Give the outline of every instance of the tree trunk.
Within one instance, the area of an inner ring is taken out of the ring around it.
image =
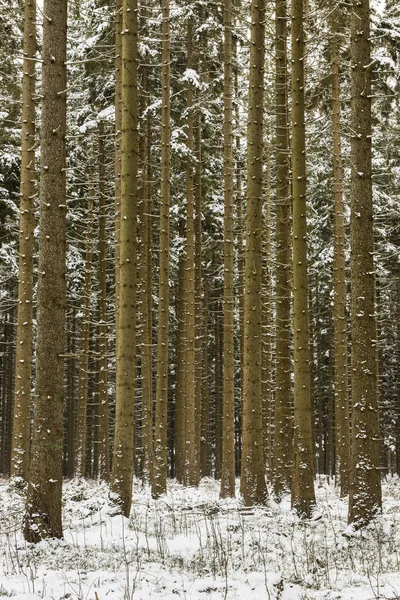
[[[349,508],[349,522],[357,527],[367,524],[381,508],[382,502],[379,464],[380,444],[379,435],[378,380],[375,304],[375,268],[374,264],[371,144],[371,88],[370,13],[368,0],[356,0],[352,8],[351,56],[351,130],[353,134],[351,140],[351,313],[352,333],[352,405],[353,409],[351,473]]]
[[[343,177],[341,142],[340,109],[339,50],[339,40],[340,28],[339,11],[335,10],[331,16],[332,37],[331,42],[332,96],[333,173],[334,209],[334,381],[336,433],[336,446],[337,462],[336,469],[340,486],[340,492],[343,497],[349,493],[350,456],[350,433],[348,387],[348,359],[347,336],[346,303],[345,241],[344,222]]]
[[[240,158],[241,150],[241,138],[239,134],[236,137],[236,219],[237,223],[236,227],[237,243],[237,274],[238,282],[236,296],[238,307],[238,338],[239,336],[238,346],[240,370],[240,393],[235,406],[235,432],[236,436],[235,453],[235,474],[239,476],[241,469],[242,437],[243,385],[243,368],[244,346],[244,242],[243,238],[244,230],[243,216],[242,173],[242,167]],[[239,102],[238,70],[236,67],[234,76],[235,82],[235,126],[238,131],[240,127]],[[234,43],[235,57],[237,60],[237,43]]]
[[[26,0],[24,12],[24,24],[22,96],[22,114],[20,206],[19,249],[18,304],[16,347],[15,387],[12,452],[11,457],[11,476],[28,479],[29,470],[31,382],[32,348],[32,314],[33,280],[34,227],[35,163],[35,69],[36,41],[36,0]]]
[[[176,382],[175,405],[175,418],[174,422],[175,428],[175,465],[176,477],[179,482],[183,484],[184,478],[185,446],[185,365],[184,346],[185,330],[184,307],[184,266],[185,260],[181,253],[178,263],[178,279],[177,292],[175,300],[175,307],[177,318],[176,347]],[[183,238],[183,226],[181,221],[179,228],[179,233]]]
[[[276,358],[273,467],[273,487],[275,496],[279,499],[283,493],[290,491],[293,459],[293,426],[292,403],[291,365],[290,351],[291,347],[290,324],[291,284],[291,245],[290,232],[291,206],[290,189],[288,93],[287,68],[287,17],[286,0],[277,0],[276,5],[276,160],[276,324]]]
[[[304,100],[304,63],[305,51],[303,21],[303,0],[292,0],[292,165],[293,221],[293,261],[294,341],[294,451],[292,485],[292,505],[300,515],[310,516],[315,501],[313,467],[312,428],[312,410],[310,394],[309,363],[308,309],[307,254],[306,195],[305,119]]]
[[[143,186],[143,216],[142,225],[143,229],[142,240],[141,284],[142,296],[142,311],[143,325],[141,350],[142,372],[142,420],[143,472],[145,480],[152,485],[153,477],[153,390],[152,379],[153,375],[152,324],[152,220],[151,213],[152,207],[151,192],[151,124],[150,117],[147,117],[144,148],[145,152],[143,170],[144,179]]]
[[[161,136],[161,180],[160,203],[160,236],[159,259],[159,292],[158,325],[157,366],[156,395],[155,437],[154,446],[154,480],[152,490],[153,496],[157,497],[167,491],[168,453],[168,442],[167,438],[168,424],[168,377],[169,325],[169,283],[170,261],[170,225],[169,221],[170,203],[170,138],[171,134],[170,119],[170,7],[169,0],[163,0],[162,7],[162,107]]]
[[[70,332],[69,332],[67,349],[69,355],[67,363],[67,404],[66,409],[67,413],[66,418],[66,435],[67,439],[66,443],[67,451],[66,477],[71,479],[74,475],[74,466],[75,462],[74,453],[75,425],[75,345],[76,323],[75,310],[73,306],[70,321]]]
[[[201,438],[202,406],[202,367],[203,357],[202,314],[203,310],[202,299],[202,226],[201,218],[202,204],[202,155],[201,151],[202,139],[202,121],[200,113],[197,120],[197,133],[195,143],[195,149],[197,161],[195,172],[194,190],[195,198],[195,215],[194,219],[195,235],[195,462],[199,480],[201,476],[201,469],[200,465],[201,457]]]
[[[123,11],[122,4],[122,0],[115,0],[115,150],[114,173],[114,184],[115,228],[115,310],[116,328],[118,331],[120,269],[120,231],[121,209],[121,141],[122,119],[122,36],[121,32],[122,28],[122,17]]]
[[[235,497],[235,464],[234,441],[235,413],[234,396],[234,210],[233,197],[234,173],[233,150],[233,76],[232,53],[232,0],[224,0],[224,305],[223,367],[222,456],[221,486],[220,493],[221,498]]]
[[[32,445],[31,464],[24,523],[24,536],[28,542],[37,542],[46,537],[62,537],[61,506],[62,473],[63,406],[65,315],[66,292],[65,279],[66,241],[66,188],[65,165],[66,105],[66,57],[67,1],[44,0],[42,86],[41,149],[40,223],[39,246],[39,273],[37,299],[36,382],[35,389],[36,403]]]
[[[98,421],[97,434],[98,456],[98,473],[101,479],[108,481],[110,473],[109,446],[109,417],[108,394],[108,346],[107,289],[106,226],[108,211],[106,200],[105,186],[106,182],[104,143],[104,129],[101,123],[99,130],[99,237],[98,242],[99,264],[99,325],[98,329],[99,339],[99,369],[98,392]]]
[[[203,335],[204,341],[202,349],[202,394],[201,417],[201,435],[200,458],[200,473],[201,477],[211,476],[210,428],[210,388],[209,381],[210,379],[208,354],[209,350],[208,344],[209,322],[209,291],[207,274],[205,274],[204,283],[204,301],[203,324]]]
[[[198,485],[199,479],[199,471],[196,462],[196,455],[195,448],[196,444],[195,435],[196,431],[195,422],[195,333],[195,250],[194,227],[194,167],[192,157],[194,146],[194,125],[193,106],[194,90],[190,82],[187,91],[187,138],[186,143],[189,155],[187,161],[186,175],[187,179],[186,192],[186,246],[185,269],[185,357],[186,366],[185,387],[186,414],[185,419],[186,426],[185,463],[185,481],[187,485]],[[187,69],[193,69],[194,64],[193,57],[193,23],[191,19],[188,23],[187,42]]]
[[[272,290],[271,267],[272,258],[271,237],[271,174],[270,163],[271,159],[269,142],[268,140],[265,154],[266,168],[266,183],[265,218],[263,222],[262,286],[262,397],[262,412],[264,464],[269,475],[272,471],[273,431],[273,414],[274,412],[272,376],[273,332]]]
[[[84,233],[86,242],[85,271],[82,302],[82,314],[80,332],[79,376],[75,450],[75,476],[82,477],[85,475],[86,463],[86,443],[87,421],[88,389],[89,356],[90,338],[91,306],[92,277],[93,239],[93,221],[94,191],[93,182],[90,182],[88,196],[87,223],[87,229]]]
[[[261,409],[261,311],[262,251],[263,147],[263,83],[265,44],[265,0],[252,0],[251,9],[251,33],[247,146],[247,200],[244,313],[243,419],[242,469],[240,487],[244,502],[247,506],[265,503],[267,495],[263,453]]]
[[[131,505],[135,442],[136,346],[136,255],[137,177],[138,159],[137,152],[138,142],[137,113],[137,0],[123,0],[122,69],[122,90],[121,167],[121,189],[119,309],[116,350],[117,367],[116,378],[116,412],[113,462],[111,488],[113,501],[125,517],[129,516]]]

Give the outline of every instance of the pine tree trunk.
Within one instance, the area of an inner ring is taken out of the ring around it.
[[[334,364],[334,379],[336,435],[337,471],[340,487],[340,492],[343,497],[349,493],[350,455],[350,433],[348,387],[348,359],[347,336],[346,303],[345,239],[344,230],[343,172],[342,163],[340,113],[339,46],[339,13],[337,9],[331,16],[332,37],[331,43],[332,95],[332,125],[333,147],[333,177],[334,199]]]
[[[243,420],[242,466],[240,488],[245,505],[263,504],[266,500],[267,494],[264,467],[261,410],[261,327],[262,231],[263,173],[263,85],[265,42],[265,0],[252,0],[251,9],[251,31],[247,150],[247,200],[244,311]]]
[[[199,478],[199,472],[195,453],[196,442],[195,435],[196,431],[195,422],[196,417],[195,394],[195,250],[194,227],[194,167],[191,155],[194,149],[194,124],[193,107],[194,91],[190,82],[187,91],[187,138],[186,143],[189,154],[187,161],[186,175],[187,179],[186,190],[186,233],[185,284],[185,359],[186,365],[185,388],[186,413],[185,418],[186,427],[185,462],[185,481],[187,485],[198,486]],[[187,69],[193,69],[194,64],[193,57],[193,23],[191,19],[188,23],[187,42]]]
[[[115,151],[114,174],[114,184],[115,228],[115,310],[116,328],[118,331],[119,302],[120,266],[120,231],[121,209],[121,141],[122,119],[122,36],[121,32],[122,28],[122,14],[123,16],[122,0],[115,0]]]
[[[21,175],[20,188],[19,264],[18,285],[18,307],[16,345],[15,387],[12,452],[11,457],[11,476],[28,479],[29,469],[31,378],[32,352],[32,314],[33,280],[34,227],[35,163],[35,71],[36,39],[36,0],[26,0],[24,12],[24,29],[22,95]]]
[[[235,471],[236,475],[240,475],[241,467],[242,439],[243,381],[244,334],[244,242],[243,238],[244,230],[243,216],[242,177],[242,167],[240,158],[241,150],[241,138],[238,134],[236,137],[236,217],[237,255],[237,276],[238,282],[236,295],[238,307],[239,325],[239,339],[238,344],[240,371],[240,394],[235,407],[236,434],[235,455]],[[235,94],[235,124],[237,131],[240,128],[238,70],[236,67],[234,76]],[[235,60],[237,58],[237,43],[234,43]]]
[[[68,350],[69,357],[67,363],[67,405],[66,409],[67,413],[66,423],[67,449],[67,456],[66,477],[71,479],[74,475],[75,468],[74,470],[75,459],[74,455],[75,423],[75,342],[76,326],[75,309],[72,307],[72,311],[69,337]]]
[[[396,330],[397,334],[396,355],[397,386],[397,397],[396,399],[397,403],[396,408],[397,408],[396,431],[396,471],[397,475],[400,475],[400,277],[398,277],[396,289],[397,317],[397,321]]]
[[[266,186],[265,215],[263,231],[262,279],[262,397],[262,417],[264,462],[267,470],[268,476],[272,471],[273,429],[273,415],[274,411],[272,378],[273,326],[271,264],[272,251],[271,244],[271,174],[270,163],[271,159],[269,142],[268,141],[265,154],[266,168]]]
[[[213,423],[215,456],[214,458],[215,466],[214,479],[220,479],[222,470],[222,421],[223,399],[223,335],[222,328],[223,322],[220,316],[222,313],[222,307],[220,303],[218,293],[218,300],[214,300],[215,306],[214,314],[215,340],[215,359],[214,382],[214,425]]]
[[[152,485],[153,477],[153,390],[152,379],[153,375],[152,350],[152,224],[151,211],[152,207],[151,194],[151,122],[149,116],[146,123],[144,164],[143,169],[144,176],[143,191],[143,216],[142,225],[143,229],[142,240],[143,247],[141,268],[142,309],[143,323],[141,357],[142,365],[142,419],[143,471],[145,480]]]
[[[201,458],[202,400],[202,363],[203,359],[202,326],[202,314],[203,310],[202,299],[202,226],[201,218],[202,204],[202,155],[201,151],[202,139],[202,121],[200,113],[197,120],[197,133],[195,143],[195,148],[197,163],[196,163],[194,187],[195,201],[195,215],[194,219],[195,235],[195,461],[199,481],[201,476],[201,468],[200,464]]]
[[[117,335],[116,356],[117,362],[116,385],[116,413],[113,462],[111,483],[112,499],[124,516],[128,517],[131,509],[133,469],[134,470],[136,389],[136,254],[137,180],[138,159],[137,152],[138,143],[137,110],[137,0],[123,0],[122,69],[122,90],[121,167],[121,192],[119,312],[117,323]]]
[[[290,351],[291,347],[290,323],[291,285],[291,245],[290,232],[291,206],[290,189],[288,93],[287,68],[287,17],[286,0],[277,0],[276,5],[276,153],[276,315],[276,360],[273,464],[273,482],[274,494],[278,498],[290,490],[293,458],[293,431],[291,365]]]
[[[109,210],[106,201],[105,185],[106,181],[104,143],[104,129],[101,123],[99,130],[99,235],[98,243],[99,265],[99,324],[98,328],[99,338],[99,369],[98,392],[98,423],[97,434],[98,456],[98,473],[101,479],[108,481],[110,473],[109,446],[109,417],[108,394],[108,349],[107,284],[106,229],[106,224]]]
[[[352,166],[351,181],[351,308],[352,342],[351,362],[352,368],[352,448],[349,511],[349,522],[359,527],[368,523],[381,508],[382,503],[379,464],[379,416],[377,386],[377,357],[375,303],[375,277],[373,231],[371,140],[371,66],[370,43],[370,12],[368,0],[353,1],[352,16],[351,57],[352,68],[351,73],[351,162]]]
[[[66,57],[67,1],[44,0],[43,41],[41,141],[40,231],[39,238],[39,274],[37,298],[37,319],[35,409],[31,458],[31,464],[24,523],[24,536],[27,541],[37,542],[46,537],[62,537],[61,506],[62,472],[64,354],[66,289],[65,281],[66,239],[66,188],[65,165],[66,105]]]
[[[222,439],[222,464],[220,497],[225,498],[235,496],[235,464],[234,441],[235,416],[234,393],[234,205],[233,198],[234,188],[233,133],[233,76],[232,53],[232,0],[224,0],[224,302],[223,306],[224,318],[223,353],[223,384]]]
[[[292,160],[293,226],[293,249],[294,355],[294,451],[292,485],[292,505],[300,515],[310,516],[315,501],[313,467],[312,428],[312,410],[310,394],[309,364],[308,307],[306,197],[305,122],[304,97],[304,63],[305,51],[303,21],[303,0],[292,0]]]
[[[167,491],[168,453],[168,442],[167,438],[168,424],[168,367],[169,335],[169,283],[170,261],[170,225],[169,221],[170,203],[170,138],[171,134],[170,121],[170,7],[169,0],[163,0],[162,7],[162,107],[161,138],[161,180],[160,203],[160,236],[159,259],[159,291],[158,324],[157,365],[156,396],[155,431],[154,452],[154,478],[152,490],[153,496],[157,497]]]
[[[204,282],[204,300],[203,323],[203,335],[204,341],[202,349],[202,394],[201,417],[201,435],[200,458],[200,473],[201,477],[209,477],[211,474],[211,467],[210,460],[211,456],[210,447],[210,387],[209,382],[210,378],[208,354],[209,350],[208,345],[209,321],[209,293],[207,273],[205,273]]]
[[[87,221],[87,229],[84,234],[86,242],[85,271],[84,283],[83,287],[82,312],[80,335],[79,377],[75,449],[75,476],[82,477],[85,475],[86,463],[86,443],[87,421],[88,389],[89,356],[90,336],[91,306],[92,275],[93,241],[93,223],[94,189],[92,181],[89,187],[88,198]]]
[[[175,307],[177,318],[176,347],[176,382],[175,405],[175,463],[176,477],[179,482],[183,484],[184,478],[185,446],[186,433],[185,435],[185,361],[184,348],[185,330],[184,307],[184,265],[185,261],[182,253],[179,258],[178,267],[178,281],[177,292],[175,300]],[[180,222],[179,233],[183,238],[183,226]]]

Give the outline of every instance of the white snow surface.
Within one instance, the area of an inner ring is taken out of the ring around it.
[[[0,597],[11,597],[21,600],[175,600],[179,598],[190,600],[366,600],[375,599],[398,600],[400,596],[400,479],[391,477],[384,485],[384,514],[363,531],[355,533],[346,525],[347,503],[339,498],[337,490],[325,479],[320,480],[316,489],[318,506],[313,520],[301,521],[290,509],[290,498],[286,497],[279,505],[270,500],[266,507],[246,508],[237,500],[219,500],[219,483],[203,478],[199,489],[186,489],[174,482],[170,482],[168,493],[158,500],[152,500],[149,488],[134,481],[131,519],[114,515],[108,501],[108,489],[105,483],[75,481],[65,482],[63,507],[64,539],[44,541],[36,545],[25,543],[20,530],[24,506],[24,492],[17,483],[0,481]]]

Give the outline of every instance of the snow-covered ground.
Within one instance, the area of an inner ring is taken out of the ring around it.
[[[129,520],[113,515],[107,502],[108,490],[105,484],[80,481],[67,482],[64,487],[64,540],[43,542],[36,545],[26,544],[20,532],[24,501],[23,493],[16,484],[0,481],[0,596],[28,600],[48,599],[61,600],[173,600],[177,599],[280,600],[359,600],[400,598],[400,479],[394,478],[384,483],[384,515],[361,533],[354,534],[346,526],[347,503],[339,499],[333,487],[323,480],[317,488],[318,508],[312,521],[301,521],[291,511],[288,497],[279,506],[272,501],[264,508],[246,509],[236,500],[220,501],[218,484],[211,480],[203,480],[199,489],[185,489],[171,482],[167,496],[154,501],[148,489],[135,480],[132,513]]]

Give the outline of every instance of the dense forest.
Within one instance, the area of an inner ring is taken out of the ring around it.
[[[348,522],[356,531],[369,525],[382,509],[382,480],[400,473],[400,8],[396,0],[276,0],[193,0],[142,0],[43,0],[0,0],[0,343],[0,472],[24,490],[23,533],[29,543],[62,536],[62,482],[73,479],[106,482],[113,514],[131,515],[133,482],[143,481],[156,503],[177,480],[191,495],[205,477],[217,480],[221,500],[240,495],[244,507],[265,506],[290,494],[293,513],[306,520],[316,514],[315,482],[325,476],[348,503]]]

